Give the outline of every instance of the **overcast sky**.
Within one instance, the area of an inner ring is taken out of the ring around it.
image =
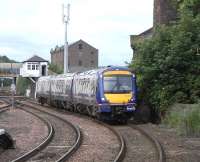
[[[36,54],[50,61],[50,49],[55,47],[57,45],[62,45],[64,41],[64,25],[62,21],[62,3],[71,3],[70,22],[68,26],[68,42],[70,43],[81,39],[87,42],[99,50],[99,65],[124,65],[125,61],[130,62],[132,57],[132,49],[131,51],[129,36],[133,34],[138,34],[151,27],[153,22],[153,0],[125,0],[121,1],[113,0],[47,0],[1,0],[0,11],[0,55],[6,55],[10,58],[19,61],[23,61]]]

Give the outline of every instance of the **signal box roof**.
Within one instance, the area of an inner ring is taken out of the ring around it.
[[[34,55],[34,56],[23,62],[48,62],[48,61],[36,55]]]

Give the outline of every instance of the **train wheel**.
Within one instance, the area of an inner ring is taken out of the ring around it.
[[[91,116],[96,117],[97,117],[98,113],[97,110],[98,112],[98,107],[94,106],[93,105],[91,112]]]
[[[43,97],[39,98],[39,101],[42,106],[45,104],[43,103],[45,103],[43,98],[41,98]]]

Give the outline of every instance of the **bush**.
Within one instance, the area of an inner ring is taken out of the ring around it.
[[[58,66],[55,64],[49,64],[49,71],[50,69],[53,73],[54,72],[58,74],[62,74],[63,73],[63,69],[59,66]]]
[[[137,51],[130,66],[136,73],[138,80],[138,85],[141,93],[139,96],[141,101],[144,100],[150,107],[154,109],[161,114],[165,114],[168,110],[168,108],[171,104],[179,102],[182,103],[188,103],[192,104],[197,102],[200,98],[200,55],[198,54],[198,50],[200,53],[200,33],[199,35],[200,27],[200,14],[194,13],[191,9],[195,8],[195,5],[200,5],[200,1],[192,0],[183,0],[183,3],[181,5],[180,19],[177,23],[170,26],[165,26],[165,25],[157,27],[151,39],[144,40],[144,42],[139,42],[136,46]]]
[[[25,95],[26,91],[26,89],[30,87],[31,83],[31,81],[29,79],[21,77],[20,76],[17,80],[16,86],[17,94],[21,95]]]

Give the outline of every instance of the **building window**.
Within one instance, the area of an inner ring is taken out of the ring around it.
[[[33,63],[32,68],[32,70],[35,70],[35,65]]]
[[[40,69],[39,68],[39,65],[36,65],[36,70]]]
[[[83,49],[83,45],[81,44],[77,45],[79,46],[79,50]]]
[[[80,59],[78,64],[80,65],[78,66],[82,66],[82,61]]]
[[[94,61],[92,59],[91,64],[92,65],[94,65]]]
[[[29,70],[31,70],[31,65],[29,63],[27,66],[28,71]]]
[[[95,53],[92,51],[91,54],[92,55]]]

